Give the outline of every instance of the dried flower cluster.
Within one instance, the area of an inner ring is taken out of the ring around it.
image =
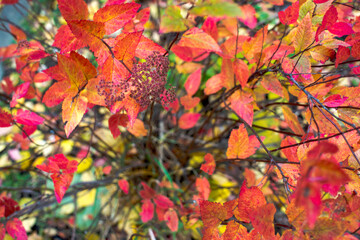
[[[159,103],[166,107],[175,100],[175,93],[174,88],[166,89],[167,75],[169,62],[168,58],[156,52],[155,53],[146,58],[144,62],[140,62],[133,67],[131,78],[117,83],[111,82],[107,82],[104,80],[99,80],[98,91],[100,96],[105,96],[106,105],[110,106],[117,101],[121,101],[125,98],[127,94],[137,102],[143,109],[148,107],[153,102]]]

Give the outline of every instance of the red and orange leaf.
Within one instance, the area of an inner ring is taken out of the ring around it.
[[[283,98],[288,99],[289,97],[288,91],[284,88],[280,82],[274,74],[270,74],[272,75],[267,75],[262,79],[261,84],[264,88],[274,93]]]
[[[213,156],[209,153],[207,153],[204,158],[205,163],[202,164],[200,168],[203,171],[209,174],[210,175],[212,175],[214,173],[216,165],[216,163]]]
[[[142,222],[147,223],[145,222],[151,221],[154,215],[154,206],[150,199],[145,199],[143,200],[142,201],[142,208],[141,206],[142,211],[140,213],[141,218]]]
[[[55,36],[54,42],[52,46],[60,48],[60,53],[65,53],[70,51],[74,51],[82,48],[86,46],[86,42],[82,41],[75,37],[75,36],[70,29],[68,25],[62,25],[58,30]]]
[[[219,91],[223,86],[222,81],[223,83],[223,75],[221,74],[216,74],[207,80],[205,90],[204,88],[204,92],[206,95],[210,95],[215,93]]]
[[[250,93],[242,91],[236,91],[230,98],[231,103],[230,108],[246,122],[251,126],[253,122],[254,111],[253,110],[253,105],[252,103],[254,99]]]
[[[178,123],[180,128],[183,129],[189,129],[194,127],[199,119],[201,115],[202,114],[196,113],[184,113],[180,118]]]
[[[233,67],[236,78],[236,79],[240,84],[243,87],[245,87],[247,83],[249,76],[249,70],[247,64],[243,61],[239,59],[235,59],[235,60],[233,63]]]
[[[256,12],[255,8],[251,5],[249,4],[247,4],[239,6],[244,16],[238,17],[240,21],[250,28],[252,29],[256,27],[257,23]]]
[[[327,112],[322,109],[322,113],[318,108],[314,108],[313,107],[312,112],[308,109],[305,114],[305,117],[308,123],[312,122],[311,128],[315,131],[319,131],[324,134],[338,133],[338,129],[342,129],[341,128],[337,121]],[[317,125],[313,123],[316,121]],[[325,115],[327,116],[325,118],[324,114]],[[335,124],[333,126],[332,122],[333,123]],[[329,121],[330,119],[332,123]],[[318,125],[319,129],[317,127]]]
[[[207,200],[209,198],[210,192],[210,184],[206,177],[198,177],[195,184],[197,189],[199,193],[199,199],[203,200]]]
[[[222,221],[226,220],[227,214],[227,212],[225,208],[222,204],[214,202],[210,202],[205,200],[200,200],[199,202],[200,208],[201,218],[204,224],[203,233],[203,239],[212,239],[213,233],[217,234],[217,227]]]
[[[301,125],[298,120],[297,116],[292,112],[290,108],[286,106],[282,106],[282,108],[284,116],[286,122],[289,126],[291,130],[295,133],[300,135],[304,135],[305,133]]]
[[[67,138],[80,122],[87,109],[87,103],[88,103],[86,98],[82,96],[80,96],[73,99],[68,97],[64,99],[62,106],[62,118],[65,125],[65,131]]]
[[[15,218],[8,221],[7,220],[6,226],[6,230],[11,237],[18,240],[26,240],[28,239],[25,228],[24,227],[22,223],[18,218]]]
[[[287,207],[286,212],[287,218],[288,216],[289,223],[293,225],[296,229],[302,229],[306,224],[306,212],[304,207],[302,206],[297,205],[295,199],[291,200]]]
[[[87,5],[84,0],[58,0],[58,6],[60,11],[62,15],[66,21],[75,20],[84,20],[88,19],[89,14]]]
[[[221,236],[223,240],[227,240],[242,239],[248,239],[248,234],[247,230],[244,226],[237,222],[233,220],[227,223],[226,230],[222,236]]]
[[[144,59],[153,54],[155,53],[153,52],[157,52],[162,55],[165,54],[166,50],[161,46],[156,43],[150,39],[142,35],[138,44],[135,51],[135,56],[139,58]]]
[[[276,211],[274,204],[270,203],[269,204],[263,205],[256,208],[250,215],[251,222],[253,226],[255,231],[259,232],[264,238],[265,239],[272,239],[275,237],[274,220],[274,215]]]
[[[172,232],[177,232],[178,230],[178,217],[176,211],[174,209],[170,208],[165,213],[164,218],[166,222],[166,224]]]
[[[122,179],[118,181],[118,184],[121,190],[126,194],[130,193],[129,192],[129,184],[127,180],[123,179]]]
[[[117,138],[121,133],[118,127],[121,126],[126,127],[128,123],[129,120],[127,115],[125,114],[116,113],[109,118],[108,122],[109,128],[114,138]]]
[[[135,32],[133,33],[123,34],[119,35],[116,39],[116,43],[114,49],[114,54],[115,56],[118,60],[123,62],[127,67],[127,68],[131,69],[133,64],[133,60],[135,56],[135,52],[138,45],[140,41],[142,34],[142,32]]]
[[[245,124],[241,124],[238,129],[233,129],[230,135],[230,137],[228,143],[228,148],[226,154],[227,158],[241,158],[243,159],[248,157],[254,154],[259,147],[260,143],[255,136],[250,136],[250,139],[249,137],[244,125]]]
[[[202,49],[206,51],[211,52],[221,53],[221,50],[219,46],[215,40],[208,34],[201,29],[195,27],[185,32],[180,40],[177,45],[183,47]]]
[[[267,204],[264,196],[261,190],[255,186],[253,187],[248,188],[246,180],[245,179],[240,190],[238,202],[238,207],[236,211],[234,211],[234,215],[239,221],[250,222],[255,210]]]
[[[61,103],[68,94],[66,90],[72,86],[66,81],[60,81],[62,82],[57,82],[52,85],[44,95],[42,102],[48,107],[53,107]]]
[[[268,31],[268,27],[266,24],[266,26],[258,31],[253,38],[249,38],[248,40],[244,42],[242,46],[243,52],[247,60],[251,61],[255,56],[256,54],[261,52],[263,48],[263,44],[264,45],[267,38]]]
[[[109,5],[102,8],[97,11],[94,15],[94,21],[99,22],[101,22],[105,24],[105,30],[107,35],[111,34],[119,29],[124,27],[126,23],[130,21],[136,14],[141,5],[137,3],[123,3],[125,4],[115,5]]]
[[[349,58],[350,56],[350,49],[346,47],[341,46],[340,45],[336,54],[335,67],[337,68],[339,64],[343,62]],[[354,51],[354,47],[353,46],[352,51]]]
[[[186,91],[189,96],[193,96],[197,91],[199,88],[201,81],[201,68],[200,68],[194,72],[188,76],[188,77],[184,85]]]
[[[94,52],[96,56],[100,54],[103,51],[108,52],[108,49],[103,42],[102,39],[105,34],[105,27],[103,23],[95,22],[87,20],[73,20],[68,22],[68,24],[72,32],[80,41],[84,42],[88,47],[89,45],[90,50]]]
[[[146,129],[143,121],[139,119],[136,119],[133,125],[127,129],[131,134],[137,137],[142,137],[147,136],[148,132],[147,129]]]
[[[8,127],[12,126],[13,122],[13,119],[11,114],[1,109],[0,110],[0,127]]]
[[[35,113],[28,110],[25,110],[19,109],[14,117],[14,120],[18,123],[30,126],[38,125],[43,123],[44,122],[44,118],[41,117]]]

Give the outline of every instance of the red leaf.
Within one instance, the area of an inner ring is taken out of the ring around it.
[[[355,33],[354,32],[350,24],[343,22],[337,22],[327,29],[331,32],[339,37],[341,37],[345,35],[349,35],[353,33]]]
[[[0,217],[7,217],[14,213],[15,212],[20,210],[19,204],[14,200],[8,197],[2,196],[0,196],[0,209],[2,213],[1,215],[0,213]]]
[[[142,204],[143,202],[141,209],[143,210],[140,213],[141,218],[142,222],[146,223],[147,222],[151,220],[152,220],[154,213],[154,206],[150,199],[144,199],[146,200],[142,200]]]
[[[112,168],[111,164],[110,166],[105,166],[102,170],[103,174],[108,175],[109,175],[112,169]]]
[[[227,218],[227,213],[226,209],[223,205],[219,203],[206,201],[205,200],[201,200],[199,201],[201,217],[204,225],[203,232],[203,239],[213,239],[212,237],[214,233],[217,234],[216,230],[218,225]]]
[[[182,129],[189,129],[194,127],[199,119],[201,115],[202,114],[196,113],[186,113],[182,115],[179,120],[179,127]]]
[[[16,218],[9,220],[6,224],[6,230],[12,238],[19,240],[26,240],[28,239],[25,228],[24,227],[22,223],[18,218]]]
[[[172,201],[167,197],[163,195],[159,194],[160,195],[157,195],[155,199],[154,200],[154,201],[156,205],[156,207],[162,208],[164,209],[168,209],[174,207],[174,205]]]
[[[265,239],[274,239],[275,237],[274,220],[274,215],[276,211],[274,204],[270,203],[269,204],[263,205],[255,209],[254,210],[252,214],[250,214],[250,216],[251,222],[255,230],[259,232],[264,238]]]
[[[280,11],[278,14],[280,21],[282,24],[287,25],[291,24],[296,23],[297,20],[299,16],[299,2],[297,1],[283,11]]]
[[[55,196],[59,204],[60,203],[66,191],[69,187],[71,183],[73,176],[77,169],[78,162],[75,160],[70,161],[62,154],[57,154],[53,157],[49,157],[47,163],[35,166],[39,169],[46,172],[51,173],[51,177],[53,180],[55,191]]]
[[[10,77],[4,77],[3,80],[4,82],[1,83],[1,86],[3,90],[6,94],[10,95],[15,89],[13,85],[11,79],[10,81]]]
[[[118,184],[121,190],[126,194],[130,193],[129,192],[129,184],[127,180],[123,179],[122,179],[118,181]]]
[[[184,96],[180,98],[180,102],[184,107],[185,110],[189,110],[195,107],[199,104],[200,100],[200,98],[198,97],[192,97],[188,95]]]
[[[114,139],[118,137],[121,133],[118,127],[119,126],[121,126],[126,127],[129,121],[127,114],[122,114],[118,113],[111,116],[108,121],[109,127],[110,130],[114,138]]]
[[[342,105],[348,98],[349,97],[342,96],[338,94],[333,94],[335,95],[332,95],[325,99],[326,100],[322,103],[326,106],[329,107],[338,107]]]
[[[23,130],[22,136],[24,137],[22,138],[26,138],[26,137],[31,135],[32,134],[36,131],[37,127],[36,125],[25,125],[22,130]]]
[[[82,0],[58,0],[58,6],[60,11],[62,15],[66,21],[75,20],[85,20],[88,18],[89,14],[87,4]]]
[[[45,119],[39,116],[35,113],[28,111],[30,110],[25,110],[19,109],[17,112],[16,116],[14,118],[16,122],[22,124],[30,126],[35,126],[43,123]]]
[[[199,88],[201,81],[201,68],[200,68],[194,72],[190,75],[188,77],[184,85],[185,89],[186,89],[187,93],[189,96],[193,96],[197,91]]]
[[[143,185],[144,188],[145,189],[140,191],[140,196],[145,199],[150,199],[156,196],[156,191],[149,187],[145,182],[141,182],[142,186]]]
[[[1,0],[1,4],[14,4],[18,3],[19,0]]]
[[[11,114],[4,111],[5,110],[0,109],[0,127],[8,127],[12,126],[13,122],[12,116]]]
[[[216,165],[214,158],[210,153],[207,153],[204,158],[204,159],[206,163],[203,163],[200,168],[203,171],[209,174],[210,175],[212,175],[214,173]]]
[[[173,209],[171,208],[167,210],[164,216],[164,220],[166,221],[166,224],[172,232],[174,232],[178,231],[178,217],[176,211]]]
[[[138,44],[135,51],[135,56],[139,58],[144,59],[153,54],[155,53],[153,52],[157,52],[162,55],[167,51],[164,48],[143,35],[142,35]]]
[[[328,0],[313,0],[313,2],[319,4],[324,3],[330,1]]]
[[[339,64],[343,62],[349,58],[350,56],[350,49],[346,47],[341,46],[340,45],[336,54],[335,67],[337,68]],[[354,46],[352,49],[352,55],[354,56],[353,52],[354,50]],[[360,44],[359,45],[360,47]]]
[[[116,58],[124,63],[127,67],[127,68],[131,69],[133,64],[133,60],[135,56],[135,52],[142,35],[142,30],[141,32],[137,32],[125,34],[122,34],[117,37],[116,40],[117,41],[114,48],[114,54]]]
[[[359,59],[360,59],[360,42],[355,42],[352,47],[351,50],[351,54],[354,58]],[[348,58],[344,59],[343,60],[343,61],[347,59]],[[348,57],[350,56],[344,55]],[[347,48],[346,48],[347,50],[349,49]],[[339,49],[340,51],[340,46]]]

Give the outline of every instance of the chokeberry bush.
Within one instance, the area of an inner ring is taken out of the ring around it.
[[[220,239],[224,240],[237,239],[359,239],[360,225],[360,116],[359,80],[360,66],[360,3],[354,0],[267,0],[261,1],[205,0],[199,1],[57,0],[0,0],[0,36],[12,36],[12,42],[0,49],[2,72],[0,97],[0,239]],[[24,18],[19,24],[8,17],[16,13]]]

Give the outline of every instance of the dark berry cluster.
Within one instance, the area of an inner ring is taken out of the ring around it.
[[[146,108],[152,102],[156,102],[166,106],[170,103],[175,100],[175,92],[173,88],[167,89],[165,87],[167,80],[167,76],[169,61],[167,57],[163,56],[158,53],[155,53],[146,58],[144,62],[140,62],[133,67],[132,71],[130,96],[135,99],[142,108]]]
[[[132,73],[131,78],[117,83],[100,80],[97,88],[100,95],[105,97],[106,106],[110,106],[116,102],[124,99],[128,93],[143,109],[148,107],[150,103],[155,102],[160,103],[165,107],[175,100],[175,93],[174,88],[166,89],[167,75],[169,62],[168,58],[158,53],[154,53],[144,60],[136,64],[132,69]]]
[[[128,81],[124,81],[118,82],[117,83],[108,81],[101,79],[96,87],[100,96],[104,96],[106,105],[109,106],[113,105],[114,103],[118,101],[122,101],[125,97],[125,93],[129,92],[129,87],[130,85]]]

